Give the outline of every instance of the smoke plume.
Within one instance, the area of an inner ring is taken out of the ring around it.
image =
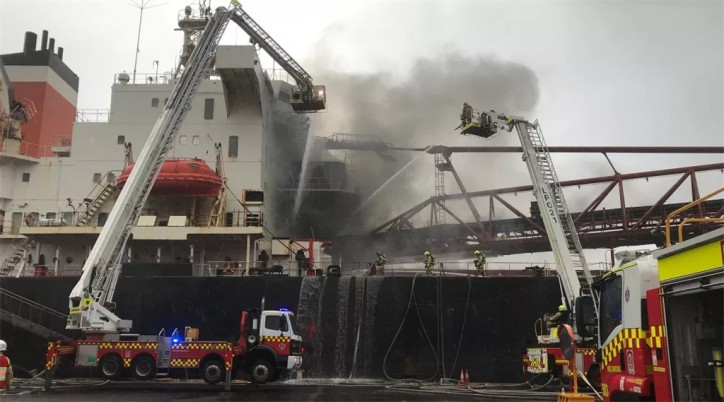
[[[531,69],[521,64],[502,61],[490,56],[467,56],[453,51],[418,58],[414,63],[406,78],[395,80],[392,75],[383,71],[375,74],[346,74],[328,67],[315,74],[315,81],[326,84],[329,109],[319,124],[320,133],[344,132],[379,136],[382,140],[400,147],[422,147],[435,144],[450,145],[493,145],[493,142],[480,142],[462,136],[454,129],[458,124],[463,102],[467,102],[481,110],[493,109],[512,114],[523,114],[532,110],[538,99],[537,77]],[[362,212],[366,225],[379,224],[434,194],[434,170],[433,155],[398,152],[395,162],[384,161],[375,154],[356,152],[353,170],[364,201],[412,158],[419,158],[379,192]],[[506,184],[505,175],[492,174],[491,167],[496,165],[493,153],[483,155],[456,155],[452,158],[463,180],[475,190]],[[495,140],[495,145],[515,145],[517,141],[514,135],[504,135]],[[459,191],[448,173],[448,193]],[[517,172],[525,171],[522,162]]]

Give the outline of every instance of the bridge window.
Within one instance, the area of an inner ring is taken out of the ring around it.
[[[30,177],[30,173],[23,173],[22,176],[22,181],[25,182],[29,182]]]
[[[101,173],[94,173],[93,176],[93,183],[100,183],[101,179]]]
[[[230,157],[237,157],[238,155],[238,136],[229,136],[229,140],[228,155]]]
[[[118,135],[117,138],[117,144],[121,145],[125,144],[125,136],[123,135]]]
[[[159,105],[159,98],[152,98],[151,102],[151,106],[154,107],[158,107]]]
[[[212,98],[206,98],[205,100],[204,115],[204,119],[207,120],[211,120],[213,119],[214,111],[214,99]]]

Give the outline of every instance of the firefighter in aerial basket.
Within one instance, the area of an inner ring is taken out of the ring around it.
[[[472,122],[473,112],[473,108],[466,101],[463,106],[462,112],[460,117],[461,119],[461,126],[463,129],[464,127]]]
[[[425,251],[424,253],[425,259],[424,264],[425,262],[426,275],[428,276],[432,276],[433,274],[436,263],[435,262],[435,257],[429,251]]]

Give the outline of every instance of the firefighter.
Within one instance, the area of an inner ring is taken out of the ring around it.
[[[429,251],[425,251],[424,253],[425,259],[425,263],[426,275],[428,276],[432,276],[436,264],[434,255],[432,255]]]
[[[300,249],[296,251],[295,259],[297,266],[298,276],[300,277],[302,276],[302,272],[306,258],[305,254],[304,249]]]
[[[546,321],[546,328],[549,329],[556,327],[560,325],[568,322],[569,314],[567,307],[563,304],[558,306],[558,311]]]
[[[474,254],[476,256],[474,261],[475,271],[475,276],[484,276],[484,272],[486,267],[486,256],[478,250],[475,250]]]
[[[385,274],[385,268],[386,260],[385,255],[378,251],[376,253],[377,258],[375,262],[376,272],[377,273],[384,276]]]
[[[6,342],[0,339],[0,394],[4,393],[5,391],[9,390],[13,377],[13,373],[11,363],[9,358],[5,356],[5,352],[7,348]]]
[[[473,108],[466,101],[463,106],[462,112],[461,115],[461,125],[464,129],[464,127],[472,122],[473,112]]]

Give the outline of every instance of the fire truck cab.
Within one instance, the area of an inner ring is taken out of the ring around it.
[[[724,344],[724,227],[714,231],[657,251],[624,265],[604,276],[597,286],[600,292],[599,326],[602,391],[605,400],[707,401],[724,400],[724,372],[722,354]]]

